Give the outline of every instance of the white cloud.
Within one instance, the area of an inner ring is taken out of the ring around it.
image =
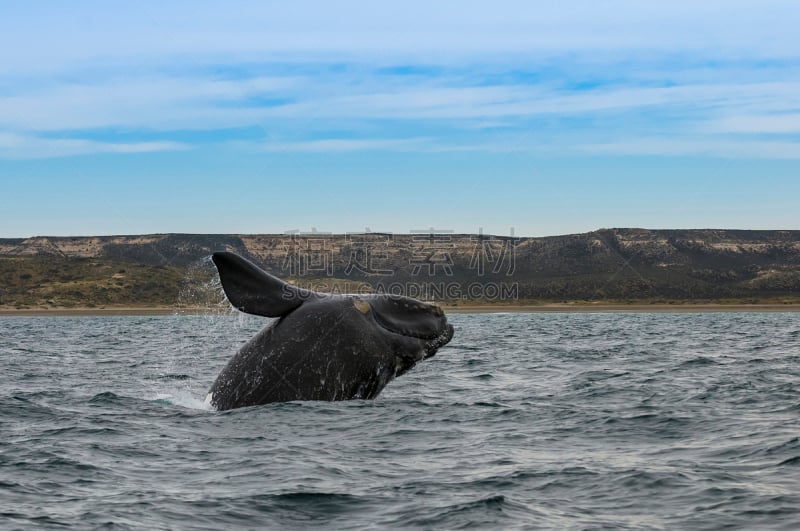
[[[595,154],[614,155],[632,155],[639,156],[643,155],[660,156],[705,156],[730,158],[800,159],[800,142],[771,141],[755,140],[723,140],[698,138],[694,139],[676,138],[634,138],[626,140],[621,140],[604,143],[577,145],[574,149],[579,152]]]
[[[545,121],[568,124],[554,127],[553,138],[580,135],[580,145],[602,145],[591,140],[644,136],[639,126],[650,135],[674,135],[674,146],[694,143],[687,135],[708,135],[701,140],[715,146],[717,133],[800,133],[800,82],[793,66],[800,53],[795,27],[800,8],[795,2],[770,0],[756,4],[742,0],[651,2],[620,0],[550,4],[510,1],[465,3],[458,10],[446,3],[377,3],[351,0],[337,3],[307,2],[280,4],[242,1],[234,10],[213,2],[193,1],[191,18],[182,5],[147,2],[109,8],[102,4],[53,5],[46,10],[22,2],[5,7],[0,28],[0,126],[0,133],[25,139],[31,153],[109,152],[127,145],[151,149],[187,147],[182,143],[160,141],[176,130],[209,131],[210,142],[233,144],[223,131],[229,128],[262,128],[265,137],[292,138],[295,142],[270,144],[260,149],[306,151],[418,150],[516,150],[501,140],[529,133]],[[81,139],[87,129],[133,130],[160,140],[130,144]],[[431,73],[405,76],[380,72],[377,66],[440,66]],[[748,152],[783,153],[784,148],[762,138]],[[0,143],[0,157],[18,156]],[[63,137],[59,146],[50,138],[55,131]],[[370,134],[387,139],[352,140]],[[645,124],[652,111],[661,117]]]
[[[407,138],[403,139],[322,139],[309,141],[291,142],[270,142],[262,146],[262,150],[273,152],[343,152],[380,150],[387,151],[425,151],[425,146],[430,144],[432,140],[425,138]]]
[[[87,154],[110,153],[126,154],[165,151],[172,151],[190,149],[191,146],[181,143],[165,141],[159,142],[139,142],[119,143],[103,142],[79,139],[44,138],[32,136],[20,135],[0,132],[0,158],[15,159],[34,159],[49,158]]]
[[[800,42],[795,36],[800,7],[792,0],[723,0],[651,2],[636,0],[573,0],[564,4],[516,0],[451,3],[411,0],[401,3],[362,1],[273,3],[253,0],[238,2],[235,10],[222,3],[197,1],[190,4],[140,1],[134,4],[73,3],[48,5],[46,9],[34,2],[4,6],[4,15],[0,21],[0,47],[11,52],[0,55],[0,70],[49,70],[69,64],[126,62],[140,64],[171,57],[190,62],[199,57],[217,57],[224,61],[308,58],[338,61],[344,56],[381,58],[400,57],[422,59],[470,61],[477,54],[507,55],[514,54],[647,50],[747,57],[797,57],[800,53]]]
[[[263,110],[263,116],[286,117],[395,119],[400,120],[425,119],[452,119],[507,118],[559,114],[569,115],[610,111],[623,111],[647,107],[683,106],[699,117],[710,110],[729,112],[742,109],[779,110],[800,106],[800,81],[783,83],[699,84],[668,87],[627,87],[577,91],[537,85],[525,86],[521,85],[470,87],[410,87],[400,90],[318,98],[298,103]]]
[[[56,85],[0,98],[0,126],[7,129],[43,131],[110,127],[166,129],[208,129],[254,124],[249,109],[228,106],[255,97],[268,97],[291,92],[299,82],[297,78],[255,78],[222,81],[200,78],[147,77],[128,79],[115,78],[91,83]]]
[[[321,93],[311,78],[262,78],[220,81],[199,78],[118,80],[93,84],[56,86],[25,95],[0,98],[0,147],[0,158],[39,158],[91,153],[145,152],[189,148],[185,143],[158,141],[130,143],[81,139],[80,129],[109,128],[136,130],[210,130],[241,127],[262,127],[265,136],[278,139],[257,148],[273,152],[348,152],[373,150],[431,152],[458,151],[511,152],[515,151],[570,152],[572,144],[581,145],[585,152],[615,154],[745,156],[794,159],[797,145],[757,139],[721,142],[713,136],[720,132],[800,132],[800,114],[772,114],[800,108],[800,83],[701,84],[666,87],[622,87],[575,91],[535,85],[443,87],[433,81],[396,86],[389,92],[375,79],[358,87],[333,77]],[[616,138],[629,136],[628,126],[609,125],[577,131],[555,130],[551,139],[533,134],[534,149],[519,145],[519,135],[531,135],[536,117],[578,117],[584,120],[597,113],[619,118],[632,111],[639,121],[645,120],[640,109],[655,109],[670,116],[669,121],[644,125],[673,137],[617,143],[591,142],[592,138]],[[406,123],[405,131],[423,131],[422,122],[437,122],[443,129],[425,138],[400,134],[390,126],[380,133],[396,135],[391,138],[328,138],[321,140],[306,140],[315,133],[314,122],[347,123],[380,119]],[[281,140],[290,124],[303,125],[301,137],[287,143]],[[300,103],[259,106],[259,98],[289,100],[292,94]],[[475,127],[482,122],[505,125],[500,132]],[[61,140],[38,133],[60,130]],[[69,138],[69,130],[75,130],[75,138]]]
[[[46,131],[113,127],[120,128],[166,130],[207,130],[231,127],[268,126],[271,120],[367,119],[416,120],[490,120],[560,114],[567,115],[629,110],[646,107],[683,106],[701,120],[711,119],[703,113],[724,111],[726,115],[772,112],[800,108],[800,82],[733,84],[700,84],[658,88],[634,87],[573,91],[540,85],[517,85],[443,87],[432,82],[393,88],[389,93],[376,79],[355,88],[348,81],[333,77],[322,80],[267,78],[218,81],[199,78],[115,80],[93,84],[57,86],[21,95],[0,97],[0,127],[10,131]],[[298,103],[264,105],[249,98],[297,99]]]
[[[774,134],[787,134],[800,133],[800,113],[792,113],[790,114],[770,114],[739,116],[731,116],[719,120],[709,126],[709,130],[716,132],[729,133]]]

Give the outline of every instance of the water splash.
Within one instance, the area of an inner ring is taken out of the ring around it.
[[[191,393],[181,389],[177,389],[172,393],[157,393],[153,401],[165,405],[182,407],[188,409],[210,411],[215,411],[212,406]]]
[[[156,361],[149,364],[149,374],[144,378],[143,385],[146,389],[146,395],[153,396],[167,404],[196,409],[212,410],[211,406],[203,401],[218,371],[195,372],[198,367],[216,366],[220,369],[239,347],[237,336],[248,337],[264,324],[264,319],[244,314],[233,308],[226,297],[211,255],[190,264],[183,280],[172,318],[164,322],[163,340],[153,345],[153,349],[160,353]]]

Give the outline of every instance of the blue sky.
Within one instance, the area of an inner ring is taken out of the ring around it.
[[[236,2],[142,2],[110,5],[105,2],[0,2],[0,237],[178,232],[217,233],[278,233],[290,230],[340,232],[370,230],[400,233],[432,227],[441,230],[534,236],[581,232],[603,227],[800,229],[800,39],[796,38],[800,6],[794,1],[556,2]]]

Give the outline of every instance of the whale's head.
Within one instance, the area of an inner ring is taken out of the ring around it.
[[[444,312],[440,306],[419,301],[410,297],[390,295],[370,295],[366,296],[353,296],[353,305],[368,317],[372,318],[377,326],[388,333],[418,340],[424,347],[426,358],[434,355],[439,348],[449,342],[453,335],[453,326],[449,324]]]
[[[453,326],[449,323],[441,307],[404,296],[386,295],[365,295],[361,296],[348,296],[349,300],[367,326],[386,336],[389,342],[398,346],[396,352],[395,366],[396,375],[402,374],[418,362],[435,355],[439,348],[445,345],[452,339],[454,332]]]

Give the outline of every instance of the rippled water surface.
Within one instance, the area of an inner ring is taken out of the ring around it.
[[[729,314],[508,314],[452,315],[456,338],[433,358],[391,383],[376,400],[331,403],[297,402],[218,412],[203,409],[204,393],[228,358],[265,321],[234,316],[0,318],[0,528],[44,528],[71,525],[81,528],[362,528],[385,526],[420,528],[531,528],[800,529],[800,314]]]

